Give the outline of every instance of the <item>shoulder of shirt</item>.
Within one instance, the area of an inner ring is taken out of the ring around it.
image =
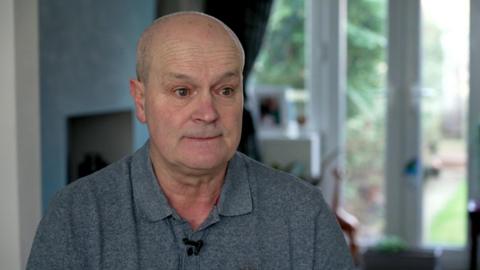
[[[51,203],[51,207],[57,207],[68,208],[79,205],[87,206],[90,204],[98,204],[100,201],[104,203],[112,203],[119,200],[125,200],[125,195],[131,190],[130,175],[130,165],[132,156],[128,156],[109,165],[102,169],[87,176],[80,178],[69,184],[56,193]],[[131,196],[126,196],[128,198]]]
[[[237,153],[238,157],[243,160],[249,173],[249,179],[256,187],[259,198],[258,199],[271,201],[276,204],[297,207],[305,207],[313,210],[318,211],[325,206],[325,203],[320,188],[291,174],[271,168],[266,165],[252,159],[241,153]]]

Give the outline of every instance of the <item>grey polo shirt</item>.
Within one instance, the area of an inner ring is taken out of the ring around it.
[[[77,181],[57,193],[39,226],[26,269],[237,269],[353,269],[351,259],[342,234],[333,216],[317,188],[290,175],[273,170],[237,152],[230,162],[219,201],[203,224],[196,231],[172,209],[157,182],[152,169],[147,144],[131,156],[117,162],[98,172]],[[184,238],[194,241],[203,240],[203,246],[198,249],[184,243]]]

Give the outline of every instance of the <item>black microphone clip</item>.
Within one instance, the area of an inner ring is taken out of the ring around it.
[[[191,246],[187,248],[187,255],[189,256],[193,255],[198,256],[201,249],[203,245],[203,241],[202,240],[194,241],[187,238],[183,238],[183,243],[187,246]]]

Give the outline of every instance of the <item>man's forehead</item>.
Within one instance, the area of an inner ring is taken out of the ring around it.
[[[149,29],[152,33],[153,36],[161,40],[176,39],[182,37],[195,37],[207,39],[229,38],[232,42],[237,43],[237,39],[234,33],[224,24],[220,21],[205,14],[188,12],[186,13],[177,13],[163,17],[156,21]]]
[[[207,54],[215,54],[216,51],[220,54],[233,54],[239,56],[243,54],[241,49],[230,36],[223,33],[209,33],[194,29],[183,29],[185,30],[170,31],[156,35],[153,40],[151,49],[160,53],[167,53],[174,52],[180,54],[180,56]]]
[[[236,57],[241,56],[241,52],[239,49],[231,40],[223,38],[205,38],[201,37],[176,35],[164,38],[160,37],[154,41],[151,47],[154,53],[161,54],[165,54],[165,57],[178,58],[198,57],[203,56],[205,57],[218,55],[219,56]]]
[[[213,64],[203,64],[199,63],[191,64],[183,62],[177,62],[179,63],[168,65],[170,64],[161,64],[156,68],[152,68],[152,75],[165,82],[172,82],[177,81],[193,83],[199,83],[206,80],[210,83],[213,83],[221,81],[241,80],[242,76],[242,69],[239,64],[235,65],[233,64],[229,65]]]
[[[185,73],[173,71],[169,71],[164,73],[164,77],[177,80],[195,80],[195,77],[196,73]],[[241,77],[242,76],[241,72],[239,72],[236,70],[227,70],[223,72],[218,74],[217,73],[216,80],[236,79]]]
[[[244,64],[244,54],[243,49],[237,37],[228,27],[218,20],[205,14],[187,12],[189,13],[179,13],[172,15],[168,15],[157,20],[145,32],[140,40],[137,51],[138,61],[137,66],[141,68],[146,66],[142,63],[146,63],[148,69],[152,69],[158,71],[167,69],[165,67],[174,68],[180,67],[193,68],[196,66],[208,66],[211,68],[221,69],[220,66],[232,66],[242,72]]]
[[[191,70],[210,69],[223,73],[227,70],[233,70],[237,73],[241,72],[243,68],[243,57],[241,53],[231,42],[206,40],[198,40],[187,38],[176,38],[157,43],[152,46],[152,56],[153,68],[159,71],[161,70],[167,72],[175,71],[176,72],[183,71],[187,72]]]

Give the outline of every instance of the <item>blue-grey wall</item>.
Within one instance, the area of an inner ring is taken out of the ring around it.
[[[136,41],[145,27],[155,18],[155,0],[136,1],[132,0],[104,0],[100,1],[88,0],[40,0],[40,60],[42,148],[42,189],[43,209],[45,210],[52,195],[67,184],[67,117],[75,115],[111,112],[134,109],[129,93],[129,79],[135,77],[135,51]],[[134,148],[141,146],[147,137],[146,128],[136,121],[134,133]]]

